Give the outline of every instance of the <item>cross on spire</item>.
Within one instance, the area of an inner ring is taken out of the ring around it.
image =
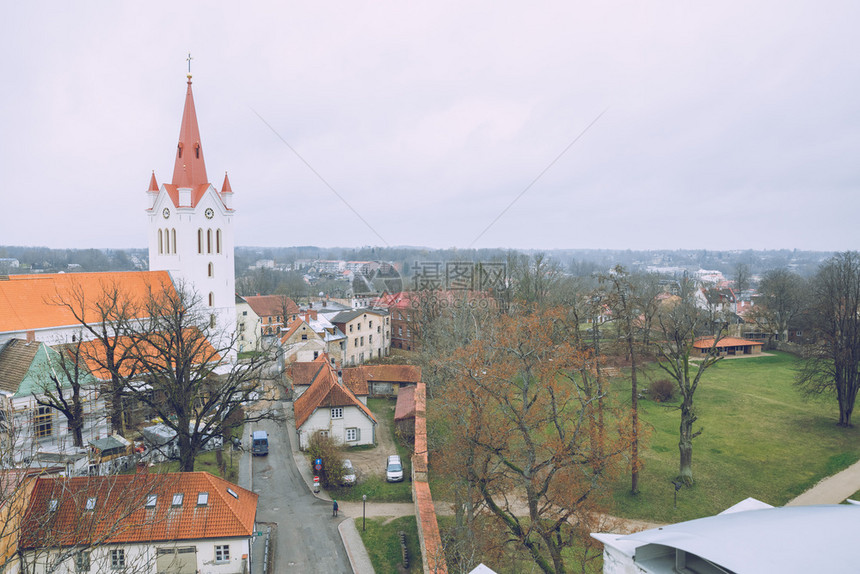
[[[188,63],[188,76],[190,79],[191,75],[191,60],[193,59],[189,51],[188,56],[186,59]]]

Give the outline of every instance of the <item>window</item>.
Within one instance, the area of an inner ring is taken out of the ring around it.
[[[54,512],[58,509],[58,505],[59,503],[58,499],[50,499],[49,504],[49,510],[50,512]]]
[[[219,255],[221,252],[221,247],[222,233],[220,229],[219,228],[216,232],[216,251]]]
[[[314,360],[318,359],[319,353],[318,351],[314,351]]]
[[[90,564],[90,553],[86,551],[80,551],[75,554],[75,566],[77,572],[89,572],[91,567]]]
[[[346,428],[346,442],[354,442],[359,440],[360,433],[358,428]]]
[[[182,506],[184,495],[183,493],[176,493],[173,495],[172,502],[172,506],[174,507],[178,506]]]
[[[306,341],[308,337],[306,333],[303,333],[301,336],[301,340],[304,341]]]
[[[353,325],[349,325],[349,332],[352,333],[353,331]]]
[[[92,511],[95,509],[96,501],[96,497],[89,497],[86,502],[85,509],[88,511]]]
[[[218,563],[228,562],[230,560],[229,545],[215,545],[215,561]]]
[[[177,248],[176,235],[176,231],[174,227],[171,230],[171,235],[172,253],[176,254]]]
[[[360,343],[362,347],[364,344],[364,338],[363,335],[360,339]]]
[[[381,331],[381,326],[378,326],[377,329],[377,333],[380,333]]]
[[[208,499],[209,495],[208,492],[202,492],[198,493],[197,501],[197,505],[200,506],[204,506],[208,505]]]
[[[369,321],[369,328],[372,329],[372,321]]]
[[[354,341],[354,346],[357,347],[358,347],[358,338],[355,338]]]
[[[238,499],[238,494],[232,489],[228,487],[226,490],[231,496],[237,499]]]
[[[168,229],[164,229],[163,231],[164,235],[164,252],[168,255],[171,251],[171,246],[169,230]]]
[[[208,302],[210,307],[214,307],[214,293],[210,292],[208,298]]]
[[[156,506],[157,500],[157,495],[155,494],[149,494],[147,497],[147,502],[146,500],[145,508],[153,508]]]
[[[203,254],[203,231],[202,229],[198,229],[198,252],[199,254]]]
[[[161,231],[161,229],[159,229],[158,231],[157,229],[158,241],[158,253],[161,254],[163,253],[163,239]]]
[[[210,262],[208,265],[208,277],[214,277],[214,264]]]
[[[370,336],[369,334],[368,339],[369,344],[372,344],[373,343],[373,339],[371,334]]]
[[[124,549],[112,549],[110,552],[110,559],[111,569],[117,570],[124,569],[126,565],[125,560],[125,554]]]
[[[34,420],[34,433],[37,438],[49,437],[52,435],[53,425],[53,417],[52,408],[45,406],[40,406],[35,409]]]
[[[207,232],[207,253],[211,254],[212,252],[212,229],[208,229]]]
[[[334,419],[339,419],[343,418],[343,408],[341,407],[335,407],[331,408],[331,418]]]

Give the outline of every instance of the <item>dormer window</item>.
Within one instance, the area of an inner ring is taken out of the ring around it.
[[[179,142],[178,145],[178,158],[182,158],[182,150],[183,146],[182,142]]]
[[[200,154],[200,144],[201,143],[197,142],[195,144],[195,152],[196,158],[198,158],[199,160]]]

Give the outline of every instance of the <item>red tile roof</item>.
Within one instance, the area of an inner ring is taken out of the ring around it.
[[[361,381],[366,385],[371,382],[414,383],[421,381],[421,371],[420,367],[405,365],[366,365],[362,366],[344,368],[343,373],[344,382],[348,380],[357,382]]]
[[[22,523],[21,549],[44,547],[46,539],[54,546],[84,545],[94,543],[118,543],[236,537],[250,537],[253,531],[258,495],[204,471],[183,473],[117,475],[113,476],[38,478]],[[198,493],[208,492],[206,504],[198,505]],[[174,496],[177,492],[183,495],[181,504],[173,506]],[[145,506],[151,494],[155,496],[155,505],[149,509]],[[95,498],[93,510],[86,510],[87,500]],[[58,501],[57,509],[52,512],[49,507],[53,498]]]
[[[401,387],[398,393],[396,403],[394,420],[396,421],[415,417],[416,413],[415,386],[410,385],[410,386]]]
[[[716,347],[718,349],[727,347],[740,346],[747,346],[752,345],[763,346],[762,342],[753,341],[730,337],[726,337],[717,342]],[[699,349],[710,349],[713,345],[714,337],[707,337],[695,341],[693,347]]]
[[[347,386],[339,383],[333,367],[327,362],[320,361],[324,366],[314,378],[310,386],[294,403],[294,414],[296,429],[300,428],[318,407],[337,407],[356,406],[375,423],[376,420],[371,412]],[[320,357],[327,357],[323,353]]]
[[[281,316],[285,325],[284,315],[299,314],[299,309],[293,300],[288,297],[281,295],[252,296],[242,297],[259,317]]]
[[[188,77],[186,96],[179,137],[173,174],[172,185],[178,187],[195,187],[205,183],[208,187],[208,179],[206,171],[192,90],[191,76]]]
[[[168,271],[138,271],[133,272],[83,273],[28,275],[10,275],[7,280],[0,281],[0,332],[12,332],[79,325],[69,308],[52,303],[57,300],[73,302],[76,290],[85,294],[87,305],[85,312],[87,320],[95,322],[99,317],[94,304],[115,287],[136,304],[142,304],[146,299],[150,288],[157,291],[163,288],[174,290]],[[145,316],[143,305],[139,305],[141,312],[137,314],[138,319]]]
[[[323,365],[319,360],[309,362],[294,362],[289,365],[287,369],[287,374],[295,385],[310,385],[318,374],[322,371]]]

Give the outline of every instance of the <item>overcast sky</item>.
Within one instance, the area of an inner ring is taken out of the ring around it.
[[[237,246],[391,246],[554,248],[858,249],[860,204],[860,2],[745,2],[699,2],[429,2],[420,7],[408,2],[6,2],[0,27],[0,244],[60,247],[146,247],[145,192],[153,169],[160,184],[170,181],[185,92],[186,56],[191,51],[194,94],[209,179],[219,190],[226,170],[235,193]]]

